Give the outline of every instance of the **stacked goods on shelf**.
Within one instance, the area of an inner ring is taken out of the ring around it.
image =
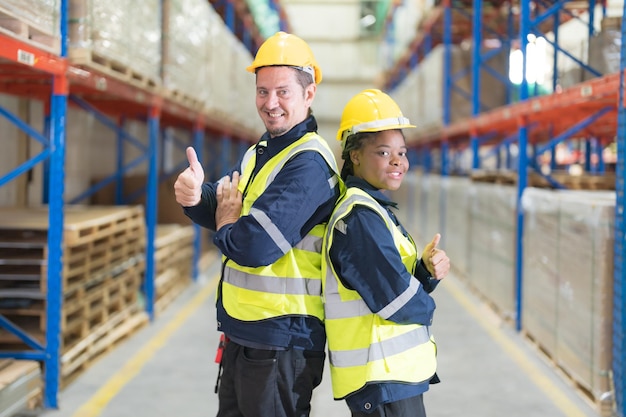
[[[521,199],[524,216],[524,236],[518,240],[523,244],[522,315],[521,321],[524,333],[598,410],[603,415],[609,415],[613,405],[610,380],[612,339],[613,266],[615,193],[611,191],[585,190],[553,190],[527,187]],[[439,225],[439,217],[421,199],[438,199],[439,193],[429,193],[433,183],[438,183],[446,195],[446,216],[443,245],[451,259],[455,272],[465,279],[505,319],[514,317],[516,187],[508,185],[474,182],[467,178],[448,178],[449,182],[433,179],[437,175],[410,172],[400,190],[391,193],[391,198],[399,204],[400,220],[413,219],[407,228],[422,241],[428,237],[421,232],[428,223]],[[457,243],[466,245],[465,250],[456,248]]]
[[[211,84],[209,69],[212,60],[218,60],[222,58],[210,53],[210,42],[216,19],[220,19],[214,11],[209,2],[201,0],[166,0],[163,4],[163,27],[162,76],[166,94],[186,103],[193,108],[202,110],[204,104],[214,93]]]
[[[436,175],[431,175],[413,171],[406,175],[402,185],[399,189],[390,193],[391,199],[397,203],[399,208],[398,217],[417,242],[418,246],[428,244],[436,233],[441,233],[440,247],[444,249],[453,261],[452,266],[455,272],[463,275],[467,275],[467,268],[469,228],[469,213],[468,209],[470,198],[470,179],[461,177],[454,177],[442,178]],[[440,188],[444,189],[445,199],[445,210],[440,210],[438,206],[441,202],[441,195]],[[445,216],[446,230],[441,230],[441,216]]]
[[[147,0],[132,2],[121,0],[98,1],[94,0],[70,0],[69,9],[69,57],[71,64],[103,72],[108,75],[139,86],[152,88],[161,85],[161,29],[160,0]]]
[[[540,341],[540,347],[544,353],[550,357],[555,357],[557,342],[556,338],[557,318],[558,281],[559,274],[557,261],[558,257],[559,237],[559,206],[557,202],[557,192],[548,189],[528,188],[524,191],[522,202],[524,213],[523,267],[524,275],[524,281],[522,299],[528,303],[528,308],[523,309],[522,321],[524,330],[532,339]]]
[[[444,52],[446,48],[442,45],[438,45],[427,55],[412,72],[400,84],[395,91],[411,91],[411,94],[391,93],[401,109],[406,109],[407,117],[416,121],[417,129],[407,130],[407,141],[421,134],[437,130],[444,125],[444,89],[443,89],[445,73]],[[457,45],[451,45],[451,62],[450,73],[454,75],[462,74],[464,70],[467,74],[457,78],[450,94],[450,106],[449,123],[453,123],[472,116],[472,103],[467,97],[471,97],[472,85],[471,71],[472,63],[472,49]],[[481,68],[481,77],[480,94],[482,107],[480,111],[490,110],[506,104],[506,87],[499,79],[493,76],[492,72],[503,75],[507,72],[509,56],[508,49],[504,48],[485,63],[490,69]]]
[[[612,332],[613,268],[615,193],[607,192],[574,192],[561,195],[560,202],[559,243],[558,267],[559,273],[559,285],[557,347],[557,362],[581,388],[587,391],[600,406],[608,393],[610,398],[611,387],[609,376],[611,369]]]
[[[470,205],[471,192],[470,181],[468,177],[449,177],[446,182],[445,193],[445,223],[446,231],[442,231],[442,239],[443,245],[449,257],[454,260],[452,264],[454,272],[462,276],[467,275],[470,243],[470,236],[469,229],[470,221],[468,209]]]
[[[588,40],[588,62],[590,66],[604,75],[620,72],[620,62],[622,35],[621,30],[621,16],[619,17],[607,17],[602,20],[601,30]],[[591,73],[585,71],[585,79],[594,78]]]
[[[245,69],[253,62],[254,57],[236,37],[229,30],[222,38],[225,36],[230,39],[230,46],[232,62],[230,66],[231,70],[230,76],[232,77],[231,84],[236,87],[230,95],[231,97],[235,93],[236,99],[229,102],[230,107],[227,109],[233,114],[238,114],[238,122],[248,129],[255,132],[260,136],[265,130],[262,122],[258,115],[256,107],[256,76]],[[217,101],[221,105],[219,98],[224,96],[217,95]],[[219,78],[212,83],[220,83]]]
[[[524,233],[525,265],[523,278],[525,291],[523,301],[524,318],[522,322],[525,332],[551,359],[567,376],[583,394],[597,406],[602,414],[609,414],[612,408],[611,384],[610,375],[611,368],[612,332],[613,266],[615,193],[599,191],[571,191],[563,192],[526,189],[523,198],[524,211],[530,218],[526,221],[530,227]]]
[[[41,401],[42,389],[41,371],[38,363],[34,361],[26,360],[0,359],[0,417],[10,417],[27,410],[31,410],[39,406]]]
[[[162,311],[191,283],[194,236],[194,227],[175,224],[157,225],[155,245],[155,311]]]
[[[262,124],[256,113],[255,100],[255,77],[245,69],[253,60],[252,55],[225,24],[209,3],[203,0],[166,0],[164,4],[163,35],[163,83],[167,95],[186,101],[194,108],[205,111],[221,120],[239,124],[247,129],[256,129],[260,136]]]
[[[587,19],[573,19],[559,26],[559,45],[571,56],[603,75],[619,72],[620,64],[621,30],[621,16],[603,17],[599,30],[589,37]],[[598,76],[588,70],[572,59],[563,59],[559,58],[556,62],[557,66],[559,86],[563,88],[567,88]],[[549,49],[547,56],[547,67],[552,68],[554,62],[553,49]],[[546,79],[551,79],[552,75],[550,69]]]
[[[65,213],[61,282],[62,290],[60,335],[62,357],[61,376],[64,384],[91,364],[94,360],[147,321],[147,316],[137,301],[143,277],[145,252],[145,222],[142,206],[97,207],[67,206]],[[44,344],[46,328],[46,306],[49,301],[47,277],[48,252],[47,248],[48,208],[1,208],[0,216],[0,313],[32,337]],[[3,330],[0,334],[0,349],[6,350],[25,349],[24,344],[13,334]]]
[[[515,317],[514,293],[515,263],[515,212],[516,190],[513,186],[472,182],[470,186],[469,211],[469,219],[468,278],[473,285],[486,299],[502,318],[511,319]]]
[[[23,41],[26,41],[56,54],[60,54],[60,27],[59,22],[60,14],[61,0],[0,0],[0,32],[7,34]]]

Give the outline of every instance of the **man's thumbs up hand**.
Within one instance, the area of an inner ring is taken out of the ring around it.
[[[180,173],[174,185],[174,188],[176,200],[182,206],[187,207],[196,206],[201,201],[201,187],[204,181],[204,171],[202,166],[193,147],[187,147],[186,152],[187,158],[190,166]]]

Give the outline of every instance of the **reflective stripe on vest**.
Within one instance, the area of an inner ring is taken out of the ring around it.
[[[402,325],[386,320],[408,302],[421,285],[416,278],[412,278],[408,288],[398,297],[376,314],[371,311],[356,291],[350,290],[344,286],[336,275],[329,258],[328,247],[335,233],[345,232],[345,225],[342,219],[350,213],[355,205],[368,206],[383,218],[393,238],[405,266],[409,270],[414,267],[417,256],[417,251],[412,240],[404,236],[384,208],[362,190],[350,188],[338,204],[330,220],[324,239],[323,254],[323,267],[326,273],[323,281],[324,305],[326,318],[325,323],[327,333],[331,374],[334,398],[341,399],[358,390],[370,382],[395,382],[418,383],[430,380],[436,369],[436,346],[427,326],[415,325]]]
[[[323,319],[323,308],[321,298],[321,247],[325,225],[316,225],[299,243],[292,247],[267,214],[251,207],[254,202],[272,182],[286,162],[302,151],[316,151],[322,155],[335,174],[329,181],[329,188],[334,188],[339,180],[336,163],[332,152],[323,139],[314,133],[308,133],[272,158],[252,177],[256,161],[256,147],[250,147],[242,160],[239,190],[245,192],[241,216],[252,215],[285,255],[269,266],[252,268],[239,265],[229,259],[224,269],[222,289],[222,302],[227,313],[236,320],[253,321],[287,315],[308,315]]]

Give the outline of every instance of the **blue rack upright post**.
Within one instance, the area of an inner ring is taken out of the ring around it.
[[[626,297],[626,246],[624,242],[626,235],[626,215],[625,211],[626,183],[626,125],[625,88],[624,77],[626,73],[626,44],[622,42],[620,50],[621,54],[620,63],[620,80],[618,110],[617,150],[616,183],[616,199],[614,237],[614,274],[613,325],[613,364],[612,364],[616,406],[618,417],[626,417]],[[626,20],[622,18],[622,24],[621,28],[622,36],[626,33]],[[622,16],[626,13],[626,5],[625,3]]]

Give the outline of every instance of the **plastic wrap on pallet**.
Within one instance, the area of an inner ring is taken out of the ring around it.
[[[522,198],[522,207],[524,215],[523,264],[523,294],[522,323],[525,333],[539,344],[541,349],[550,357],[554,357],[556,350],[557,309],[558,280],[559,210],[558,191],[554,190],[529,187],[525,189]]]
[[[524,192],[522,199],[525,221],[523,244],[524,248],[522,325],[525,332],[538,346],[600,408],[610,407],[611,391],[610,377],[612,340],[611,331],[613,289],[613,236],[615,201],[615,193],[604,191],[590,191],[554,190],[527,188]]]
[[[56,53],[60,53],[60,12],[61,0],[0,0],[0,28],[5,29],[21,38],[28,40],[46,47]]]
[[[445,230],[441,231],[443,239],[443,247],[451,259],[453,270],[463,276],[467,276],[468,270],[469,224],[469,214],[468,210],[470,194],[468,190],[470,186],[470,179],[466,177],[449,177],[447,180],[445,207]]]
[[[135,2],[120,0],[97,1],[93,0],[70,0],[69,45],[75,51],[80,50],[81,64],[86,59],[84,54],[87,50],[92,54],[87,61],[109,62],[115,66],[125,66],[153,80],[160,80],[161,52],[161,29],[160,0],[146,0]],[[69,58],[73,58],[71,50]]]
[[[470,279],[474,285],[503,318],[510,318],[514,316],[514,280],[515,254],[514,247],[515,215],[515,187],[497,184],[473,182],[470,188],[470,222],[469,231],[471,244],[469,248],[468,259],[468,267]]]
[[[60,35],[59,30],[61,0],[2,0],[0,3],[0,8],[10,10],[12,14],[34,25],[39,29],[53,35]]]
[[[211,86],[214,81],[209,78],[209,59],[216,59],[217,57],[209,55],[209,41],[213,24],[215,20],[214,11],[208,2],[201,0],[167,0],[164,4],[165,25],[164,30],[163,81],[165,88],[172,91],[196,100],[200,103],[205,103],[214,92]]]
[[[612,331],[613,268],[615,193],[606,192],[573,191],[560,194],[558,262],[559,279],[558,286],[557,317],[558,317],[556,358],[558,363],[578,384],[589,392],[593,400],[599,405],[603,399],[610,399],[611,384],[609,376],[611,369]]]
[[[258,131],[259,135],[263,132],[263,124],[257,113],[255,97],[256,97],[256,85],[255,76],[244,69],[251,64],[254,58],[250,52],[241,43],[237,43],[234,53],[233,69],[236,76],[235,82],[237,98],[238,108],[233,109],[234,114],[240,113],[241,123],[251,130]]]
[[[615,73],[619,72],[620,68],[620,60],[622,36],[621,27],[613,28],[609,27],[604,29],[599,33],[589,39],[588,61],[590,66],[598,71],[603,75]],[[592,73],[586,72],[586,79],[593,78]]]

